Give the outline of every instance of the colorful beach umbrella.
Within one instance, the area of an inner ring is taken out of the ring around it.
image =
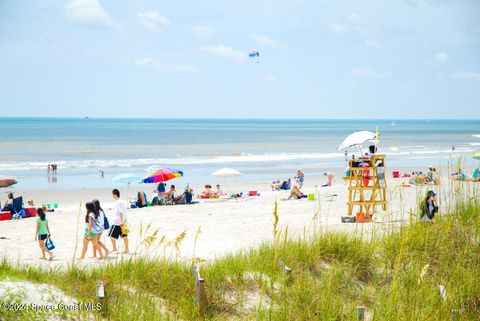
[[[216,177],[226,178],[230,178],[239,176],[243,175],[240,172],[234,169],[225,167],[225,168],[220,169],[210,174],[213,176]]]
[[[116,176],[110,180],[113,183],[129,183],[135,181],[136,181],[140,178],[137,175],[129,173],[124,173]]]
[[[339,145],[338,150],[341,150],[358,145],[360,145],[368,141],[374,141],[378,138],[377,137],[378,134],[368,131],[359,131],[353,133],[346,137],[344,141]]]
[[[5,176],[0,176],[0,188],[8,187],[17,183],[17,182],[13,177]]]
[[[183,176],[183,172],[175,169],[163,168],[161,168],[154,171],[149,174],[144,178],[140,181],[143,183],[156,183],[169,181],[169,180],[181,177]]]

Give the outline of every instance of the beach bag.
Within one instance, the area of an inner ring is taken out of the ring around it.
[[[45,247],[50,251],[56,248],[55,247],[55,246],[53,242],[50,237],[47,237],[46,241],[45,242]]]
[[[192,202],[193,196],[191,192],[187,191],[185,191],[185,200],[187,204],[190,204]]]
[[[109,223],[108,219],[106,215],[104,215],[104,220],[103,225],[105,230],[109,229],[110,226]]]

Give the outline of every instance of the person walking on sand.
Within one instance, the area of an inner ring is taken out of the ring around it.
[[[109,251],[105,245],[101,240],[101,238],[102,234],[105,229],[105,214],[102,208],[101,208],[99,200],[96,199],[92,201],[92,202],[95,208],[98,213],[98,218],[94,223],[93,227],[92,225],[92,230],[96,233],[95,238],[97,238],[97,241],[100,248],[102,248],[105,253],[104,257],[107,257],[109,255]],[[96,258],[97,251],[95,247],[93,249],[93,258]]]
[[[117,252],[117,244],[116,242],[120,236],[124,241],[124,246],[125,248],[123,253],[129,253],[128,244],[128,235],[125,233],[126,229],[122,230],[122,226],[125,226],[127,222],[127,206],[125,202],[120,197],[120,193],[118,189],[114,189],[112,192],[112,196],[115,201],[115,211],[110,230],[108,235],[111,239],[112,245],[112,253]]]
[[[36,224],[35,241],[38,241],[38,244],[41,250],[41,255],[40,259],[46,260],[45,252],[49,254],[49,260],[53,260],[54,254],[46,248],[45,243],[46,239],[50,236],[50,232],[47,218],[45,213],[42,208],[37,208],[36,213],[37,213]]]
[[[78,259],[84,259],[86,253],[88,248],[88,244],[91,240],[93,246],[98,252],[100,256],[100,259],[104,259],[103,258],[102,250],[98,243],[98,237],[95,236],[98,234],[98,229],[95,227],[98,226],[98,219],[99,215],[94,206],[92,202],[85,203],[86,208],[85,225],[85,232],[83,242],[83,247],[81,255]]]

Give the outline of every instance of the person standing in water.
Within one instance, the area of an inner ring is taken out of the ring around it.
[[[49,227],[45,212],[42,208],[37,208],[36,213],[37,213],[36,224],[35,241],[38,241],[38,244],[41,250],[41,255],[40,259],[46,260],[45,252],[49,254],[49,260],[53,260],[54,254],[46,248],[45,244],[46,240],[50,235]]]
[[[115,201],[115,211],[110,230],[108,235],[111,239],[112,245],[112,253],[117,251],[117,245],[116,241],[121,237],[124,241],[124,246],[125,248],[123,253],[129,253],[128,244],[128,234],[124,233],[125,229],[123,231],[121,227],[126,225],[127,221],[127,206],[125,201],[120,198],[120,193],[118,189],[114,189],[112,192],[112,196]]]

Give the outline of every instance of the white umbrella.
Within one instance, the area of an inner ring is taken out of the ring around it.
[[[243,174],[234,169],[225,167],[225,168],[220,169],[210,174],[213,176],[216,177],[226,178],[230,178],[240,176]]]
[[[360,145],[368,141],[375,141],[376,137],[376,134],[372,132],[368,131],[359,131],[353,133],[346,137],[344,141],[339,145],[338,150],[341,150],[346,149],[353,146]]]

